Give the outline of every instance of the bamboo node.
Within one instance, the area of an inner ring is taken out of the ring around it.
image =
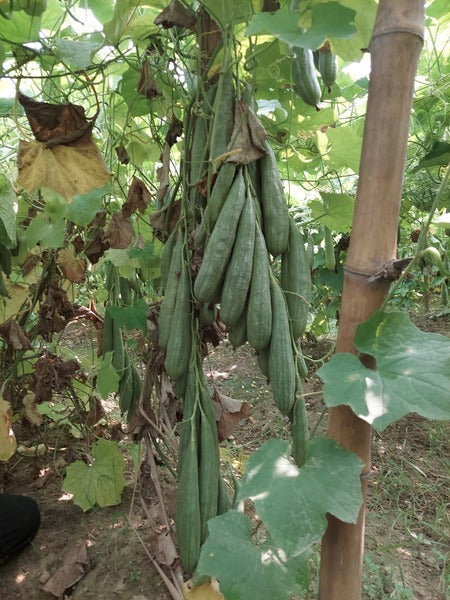
[[[423,31],[418,30],[405,27],[399,27],[395,28],[390,28],[380,31],[379,31],[372,35],[371,39],[370,44],[371,45],[373,41],[377,38],[381,36],[398,33],[405,33],[410,34],[417,37],[421,40],[422,44],[424,43],[424,36]]]
[[[355,269],[346,265],[343,268],[345,272],[358,276],[366,278],[369,283],[372,283],[378,281],[393,281],[399,278],[402,272],[413,259],[413,256],[401,259],[393,259],[383,264],[381,268],[374,273],[368,273],[361,271]]]
[[[379,280],[389,281],[393,281],[397,279],[401,276],[402,272],[408,265],[413,259],[413,257],[408,257],[401,259],[395,259],[391,260],[384,264],[380,270],[376,273],[368,278],[369,283]]]

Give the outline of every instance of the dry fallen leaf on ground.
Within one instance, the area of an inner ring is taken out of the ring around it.
[[[87,574],[89,567],[89,559],[87,553],[87,542],[84,541],[73,546],[65,556],[63,564],[46,583],[43,587],[43,590],[50,593],[59,599],[63,597],[65,590],[73,586]]]

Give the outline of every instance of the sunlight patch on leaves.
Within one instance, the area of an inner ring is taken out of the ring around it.
[[[326,513],[333,514],[342,521],[355,523],[362,500],[360,489],[360,474],[363,463],[356,455],[337,445],[334,441],[324,438],[315,438],[309,443],[306,462],[300,470],[290,461],[288,443],[281,440],[269,440],[249,458],[238,492],[237,500],[251,499],[254,503],[257,514],[261,518],[273,541],[291,556],[304,552],[311,544],[321,538],[326,528]]]
[[[347,353],[338,353],[317,372],[324,382],[323,395],[327,406],[349,405],[358,417],[366,421],[379,432],[411,411],[429,419],[445,420],[450,419],[450,340],[444,335],[419,331],[404,312],[384,313],[379,311],[368,321],[358,326],[355,338],[355,344],[358,350],[376,358],[377,371],[365,368],[355,355]]]
[[[204,575],[214,576],[220,583],[220,590],[227,600],[242,600],[242,598],[258,598],[258,600],[269,600],[288,597],[293,594],[300,594],[302,590],[297,580],[297,571],[299,567],[299,558],[289,560],[281,549],[265,544],[258,546],[252,540],[252,524],[247,516],[235,510],[231,510],[226,513],[209,521],[208,526],[210,534],[202,548],[194,581]],[[307,560],[302,556],[302,562]]]

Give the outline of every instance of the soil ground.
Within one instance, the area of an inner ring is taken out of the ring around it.
[[[65,555],[79,545],[86,545],[89,564],[85,567],[86,575],[63,596],[75,600],[165,600],[170,597],[148,554],[155,554],[155,535],[144,508],[149,495],[144,476],[136,485],[131,459],[127,453],[127,482],[121,504],[110,508],[95,508],[85,513],[71,502],[61,490],[64,468],[86,445],[84,440],[76,440],[60,428],[43,430],[24,422],[13,425],[22,450],[0,468],[0,489],[10,493],[27,494],[36,499],[41,509],[42,525],[32,545],[15,558],[0,567],[2,589],[0,596],[6,600],[49,600],[55,597],[41,589],[51,575],[60,567]],[[445,600],[447,592],[450,596],[450,575],[448,568],[449,521],[447,512],[449,496],[449,429],[446,424],[428,421],[411,414],[380,434],[375,434],[373,442],[373,474],[369,489],[363,600]],[[235,472],[241,471],[249,454],[269,437],[288,435],[287,424],[273,405],[269,387],[259,372],[252,350],[247,345],[235,351],[225,342],[205,359],[210,379],[224,394],[250,403],[251,412],[222,446],[222,458],[230,461]],[[312,371],[305,387],[310,423],[314,424],[322,412],[319,380]],[[320,359],[330,348],[329,340],[311,340],[305,342],[304,353],[314,359]],[[434,320],[422,319],[421,328],[449,334],[450,320],[448,316]],[[126,450],[127,437],[117,425],[111,426]],[[167,486],[169,513],[173,507],[173,484]],[[48,449],[40,455],[37,444],[45,440]],[[38,448],[35,454],[28,457],[26,448]],[[326,423],[324,418],[317,430],[323,431]],[[309,598],[317,597],[314,588]]]

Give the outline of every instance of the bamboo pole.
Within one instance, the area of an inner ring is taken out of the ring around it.
[[[357,353],[353,343],[356,326],[365,321],[380,307],[389,289],[389,282],[379,278],[370,282],[369,278],[380,271],[382,267],[396,256],[397,228],[416,69],[423,42],[424,18],[424,0],[380,0],[375,24],[369,49],[372,63],[356,204],[350,245],[345,268],[344,286],[336,351]],[[367,423],[357,418],[347,406],[339,406],[330,410],[327,435],[360,456],[365,464],[361,477],[364,502],[356,525],[344,523],[329,515],[327,530],[322,541],[319,593],[320,600],[359,600],[361,596],[361,583],[367,479],[370,469],[371,428]],[[375,366],[367,357],[362,357],[362,362],[370,368]]]

